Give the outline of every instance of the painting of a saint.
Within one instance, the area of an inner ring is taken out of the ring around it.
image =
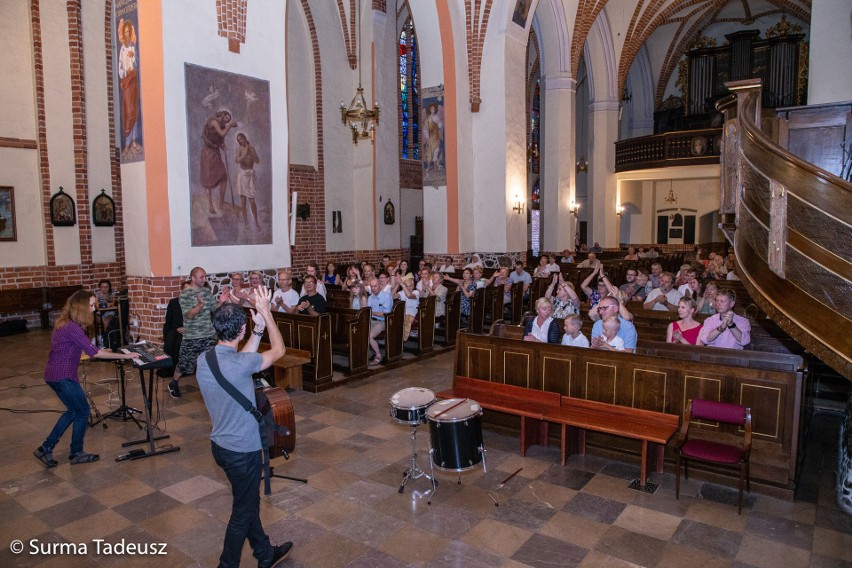
[[[272,242],[272,170],[269,82],[251,77],[188,64],[185,67],[192,240],[192,246],[221,246],[247,244],[268,244]]]
[[[118,52],[116,60],[118,84],[120,92],[119,100],[119,135],[121,151],[121,162],[126,163],[144,160],[144,152],[142,140],[139,66],[138,62],[137,11],[137,0],[119,0],[116,4],[116,12],[120,14],[116,27],[116,35]]]
[[[443,99],[443,88],[437,88],[423,89],[420,123],[421,138],[421,157],[423,169],[423,185],[438,186],[446,185],[446,161],[444,131],[445,121]]]

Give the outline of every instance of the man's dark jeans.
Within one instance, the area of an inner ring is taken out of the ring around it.
[[[215,442],[211,442],[213,456],[216,462],[225,472],[232,487],[233,502],[231,515],[227,528],[219,564],[220,568],[239,567],[243,544],[247,537],[252,548],[254,557],[258,559],[260,567],[271,563],[274,551],[269,539],[263,528],[260,517],[260,485],[262,474],[262,454],[260,450],[253,452],[234,452],[218,446]]]
[[[59,418],[42,446],[45,451],[52,452],[61,437],[68,427],[73,423],[72,436],[69,454],[73,456],[83,451],[83,443],[90,411],[86,395],[81,386],[75,379],[63,379],[59,381],[48,381],[47,383],[52,389],[67,409]]]

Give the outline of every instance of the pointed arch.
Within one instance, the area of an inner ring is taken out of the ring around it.
[[[397,20],[398,76],[397,91],[399,138],[400,142],[400,159],[419,160],[420,140],[419,124],[420,114],[420,67],[419,46],[412,14],[407,0],[401,6],[397,14]]]

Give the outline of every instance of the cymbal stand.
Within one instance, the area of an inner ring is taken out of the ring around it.
[[[436,487],[438,483],[434,476],[434,471],[431,467],[432,462],[430,458],[430,465],[431,474],[428,474],[419,468],[417,464],[417,455],[416,436],[419,423],[411,424],[411,441],[412,451],[410,468],[403,473],[403,480],[398,491],[400,494],[404,492],[405,485],[411,480],[415,480],[425,476],[432,483],[432,495],[436,491]],[[430,500],[431,503],[431,495]]]

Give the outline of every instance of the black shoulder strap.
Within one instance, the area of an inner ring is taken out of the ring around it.
[[[238,390],[235,386],[225,379],[219,367],[214,347],[206,352],[206,360],[216,381],[243,409],[251,414],[259,423],[263,418],[262,413],[253,405],[249,399]]]

